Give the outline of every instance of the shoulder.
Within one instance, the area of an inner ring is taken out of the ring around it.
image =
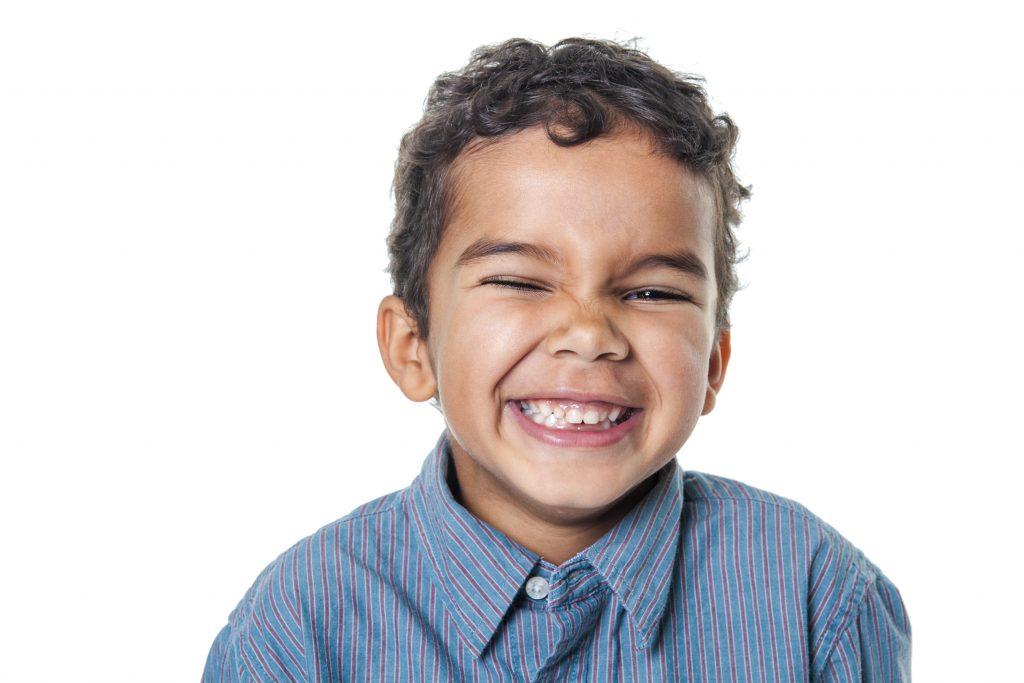
[[[341,573],[350,564],[364,565],[376,558],[395,540],[396,534],[404,533],[405,522],[404,505],[408,488],[379,497],[359,506],[343,517],[324,526],[298,542],[279,556],[261,575],[262,580],[266,575],[293,574],[290,578],[302,597],[315,589],[324,574],[332,575]]]
[[[759,534],[760,540],[767,542],[781,542],[785,540],[805,546],[810,553],[831,547],[841,550],[849,562],[863,564],[864,571],[870,571],[870,565],[859,551],[832,527],[799,502],[732,479],[688,470],[684,475],[684,505],[695,518],[730,519],[730,528],[739,533]]]
[[[307,674],[309,643],[318,621],[323,619],[322,604],[351,604],[351,585],[368,574],[379,574],[391,547],[406,547],[405,543],[395,542],[404,524],[403,502],[408,489],[403,489],[361,505],[348,514],[304,538],[282,553],[261,572],[229,617],[227,626],[218,637],[208,661],[206,680],[213,680],[212,673],[230,669],[245,674],[255,680],[301,678]]]
[[[327,572],[336,572],[338,563],[371,550],[367,543],[359,542],[368,539],[372,544],[381,543],[380,528],[396,525],[403,516],[403,504],[407,488],[380,497],[359,506],[343,517],[328,524],[298,542],[282,553],[261,572],[238,609],[244,611],[262,596],[274,596],[279,599],[300,598],[316,584],[315,575]]]
[[[823,675],[839,659],[845,667],[852,658],[850,642],[870,643],[875,653],[885,650],[886,671],[898,671],[909,656],[910,625],[900,594],[890,580],[849,540],[798,502],[730,479],[697,472],[684,473],[685,523],[693,529],[690,541],[710,551],[719,546],[751,563],[749,591],[799,596],[815,680],[834,680]],[[891,680],[905,680],[895,676]]]
[[[684,471],[684,500],[686,504],[720,505],[724,502],[733,502],[745,508],[749,506],[778,508],[796,513],[809,519],[820,521],[802,505],[792,500],[729,478],[693,471]]]
[[[409,490],[407,487],[382,496],[358,506],[349,513],[335,522],[333,524],[343,524],[353,520],[385,514],[392,514],[399,510],[403,504]]]
[[[692,517],[698,521],[715,520],[722,524],[726,535],[745,535],[751,544],[771,544],[778,553],[790,555],[788,559],[807,566],[802,567],[811,579],[821,579],[825,574],[850,572],[870,582],[881,573],[855,546],[831,526],[798,502],[735,480],[688,470],[684,475],[684,503]]]
[[[345,516],[326,525],[302,540],[285,553],[298,552],[321,543],[329,539],[357,536],[366,531],[399,523],[404,517],[404,509],[409,489],[403,489],[380,497],[358,506]]]

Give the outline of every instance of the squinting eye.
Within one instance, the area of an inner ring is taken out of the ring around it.
[[[636,290],[625,295],[625,299],[631,301],[688,301],[693,300],[688,295],[649,288]]]
[[[515,279],[495,278],[490,278],[482,281],[480,284],[487,285],[495,285],[501,287],[518,290],[526,292],[536,292],[545,291],[542,286],[529,282]]]

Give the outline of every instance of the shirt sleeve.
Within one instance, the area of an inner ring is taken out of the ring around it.
[[[229,644],[232,639],[231,625],[224,627],[215,640],[208,655],[202,678],[202,683],[231,683],[241,680],[237,663],[232,656],[232,649]]]
[[[842,630],[819,678],[819,683],[910,683],[911,630],[908,616],[898,591],[888,579],[879,573],[866,591],[855,618]]]
[[[306,658],[307,649],[302,607],[293,590],[287,565],[283,556],[264,571],[231,615],[228,624],[215,639],[208,656],[202,679],[203,683],[250,683],[266,681],[307,681]]]

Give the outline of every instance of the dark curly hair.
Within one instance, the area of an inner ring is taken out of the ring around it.
[[[423,339],[429,334],[427,272],[440,244],[448,210],[452,166],[459,154],[473,141],[510,135],[534,126],[543,126],[553,143],[563,146],[578,145],[627,125],[637,126],[652,136],[658,150],[708,182],[715,198],[718,219],[714,241],[717,294],[716,322],[720,330],[729,328],[728,306],[738,286],[734,265],[738,262],[735,229],[741,219],[739,203],[749,196],[749,189],[739,183],[732,169],[732,157],[739,130],[727,115],[714,115],[699,77],[675,73],[635,49],[610,41],[570,38],[549,47],[520,38],[477,49],[464,69],[439,76],[428,93],[422,119],[404,135],[400,145],[393,187],[396,211],[388,240],[389,266],[395,294],[403,300]]]

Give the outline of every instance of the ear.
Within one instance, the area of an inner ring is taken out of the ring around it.
[[[709,362],[708,379],[702,415],[706,415],[711,412],[715,405],[717,395],[724,381],[727,368],[731,354],[731,334],[729,330],[723,330],[719,332],[718,338],[712,348]]]
[[[426,342],[419,337],[416,323],[400,298],[390,295],[383,299],[378,309],[377,324],[377,337],[380,354],[389,375],[406,397],[414,401],[426,401],[436,394],[437,385]]]

